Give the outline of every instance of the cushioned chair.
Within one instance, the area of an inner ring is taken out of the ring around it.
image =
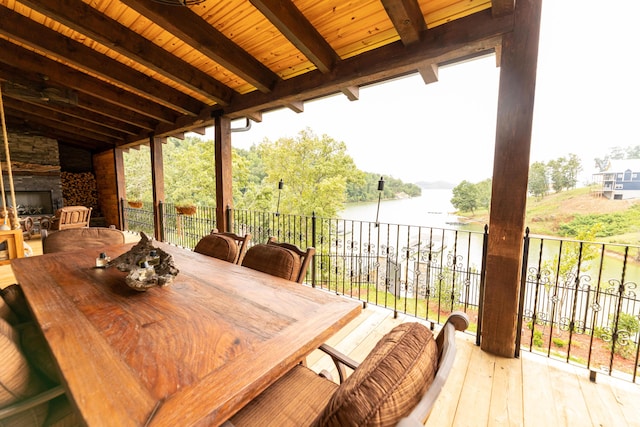
[[[59,209],[55,212],[54,217],[50,222],[49,227],[50,230],[62,230],[67,229],[89,227],[92,208],[83,206],[66,206]]]
[[[325,345],[320,348],[329,354],[338,366],[342,380],[339,385],[299,364],[269,387],[222,426],[229,427],[279,425],[314,426],[397,426],[408,427],[423,426],[452,367],[455,357],[455,331],[467,329],[469,322],[465,313],[453,312],[436,338],[427,327],[419,323],[404,323],[397,326],[380,340],[361,364]],[[355,371],[345,380],[345,366]]]
[[[266,273],[300,283],[304,280],[310,262],[315,252],[315,248],[310,247],[303,251],[295,245],[287,243],[279,243],[271,236],[266,244],[259,244],[249,248],[241,265]]]
[[[247,251],[249,241],[251,240],[251,234],[248,233],[243,236],[228,232],[219,232],[214,228],[209,235],[203,237],[195,246],[194,251],[203,254],[237,264],[241,264]]]
[[[73,408],[64,394],[64,389],[60,384],[57,368],[41,332],[32,319],[19,285],[11,285],[1,291],[0,306],[0,358],[2,365],[0,372],[0,426],[63,426],[67,427],[83,425],[79,415]]]
[[[42,246],[44,254],[77,250],[111,245],[122,244],[125,242],[124,233],[114,228],[92,227],[87,228],[81,228],[62,230],[52,233],[47,233],[45,229],[42,234]]]

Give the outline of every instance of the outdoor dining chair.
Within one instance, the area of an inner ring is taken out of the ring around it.
[[[360,364],[325,344],[319,348],[329,354],[338,368],[340,384],[299,364],[255,398],[222,426],[229,427],[276,425],[349,426],[373,425],[382,426],[419,427],[424,425],[453,366],[456,351],[455,330],[464,331],[469,325],[468,315],[453,311],[435,339],[430,329],[421,323],[411,322],[400,324],[383,337]],[[352,369],[352,374],[346,378],[346,367]]]
[[[69,251],[119,244],[123,244],[125,241],[124,233],[114,228],[96,227],[88,227],[84,228],[77,228],[67,229],[49,233],[45,230],[42,230],[42,246],[43,254],[58,252]]]
[[[195,252],[237,264],[241,264],[247,251],[248,245],[251,239],[250,232],[242,236],[229,232],[220,232],[216,229],[213,229],[210,234],[203,237],[195,246],[194,251]]]
[[[266,244],[258,244],[249,248],[242,263],[243,266],[300,283],[304,281],[309,264],[315,253],[315,248],[309,247],[304,251],[294,244],[277,242],[274,237],[270,237]]]

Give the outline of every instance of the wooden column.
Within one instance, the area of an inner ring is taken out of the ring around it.
[[[217,227],[220,231],[229,230],[230,224],[228,224],[225,212],[227,207],[233,207],[232,186],[232,157],[231,134],[231,123],[228,117],[223,116],[215,118],[215,163],[216,185],[216,219]]]
[[[532,121],[533,115],[541,7],[541,0],[517,0],[516,5],[514,31],[503,36],[494,164],[487,263],[482,324],[482,334],[481,349],[505,357],[514,357],[523,238],[530,153]]]
[[[94,154],[92,158],[93,166],[95,172],[99,206],[105,220],[107,226],[114,225],[123,230],[124,225],[120,207],[120,201],[124,196],[124,170],[122,150],[118,148],[113,149]]]
[[[125,180],[124,151],[120,148],[115,147],[114,152],[115,183],[116,186],[117,212],[117,225],[120,230],[124,230],[124,219],[122,213],[121,201],[125,198],[125,191],[126,187]],[[107,224],[109,225],[112,223],[107,220]]]
[[[159,204],[164,201],[165,197],[164,188],[164,178],[163,155],[162,147],[165,140],[164,138],[156,138],[152,136],[150,140],[151,170],[152,180],[153,210],[154,214],[154,236],[157,240],[162,241],[164,236],[162,230],[162,212]]]

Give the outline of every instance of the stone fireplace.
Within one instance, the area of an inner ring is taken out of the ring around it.
[[[58,142],[53,139],[29,134],[9,133],[8,136],[15,196],[19,215],[52,215],[56,209],[63,205],[63,196],[61,186],[61,175],[58,148]],[[7,206],[14,206],[11,198],[9,180],[6,164],[6,159],[3,155],[3,179]]]

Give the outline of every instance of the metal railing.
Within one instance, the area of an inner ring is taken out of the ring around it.
[[[253,244],[267,241],[270,236],[303,247],[314,246],[316,252],[305,281],[308,285],[375,305],[418,318],[441,323],[452,310],[463,310],[471,319],[470,332],[475,332],[479,344],[479,337],[488,229],[478,232],[420,226],[381,223],[241,210],[228,210],[229,230],[239,234],[251,233]],[[520,311],[516,355],[523,349],[584,366],[591,370],[619,376],[635,382],[640,328],[640,302],[636,294],[636,279],[640,274],[640,247],[531,236],[526,230],[520,289]],[[192,249],[199,239],[215,227],[215,209],[200,207],[192,218],[177,214],[172,205],[162,204],[163,240]],[[153,229],[153,212],[124,208],[123,212],[129,229],[134,225],[143,230]]]

